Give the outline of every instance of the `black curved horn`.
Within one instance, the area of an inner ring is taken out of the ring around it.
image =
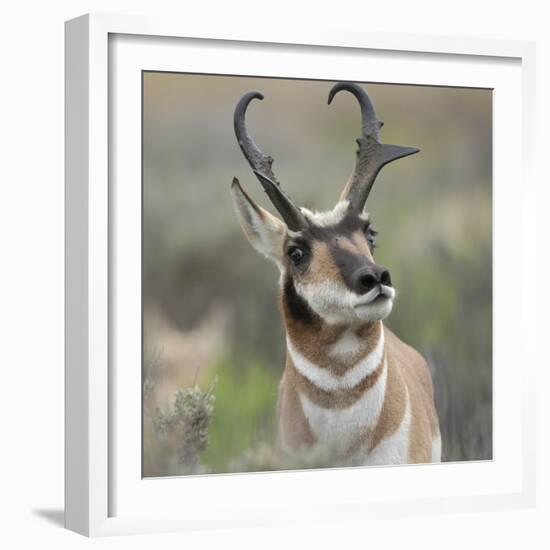
[[[363,209],[378,173],[385,164],[403,157],[419,152],[419,148],[384,144],[380,143],[379,134],[383,123],[379,121],[371,101],[365,90],[355,83],[348,83],[342,82],[334,85],[329,93],[328,104],[330,104],[337,93],[342,90],[352,93],[358,101],[361,109],[361,137],[357,139],[358,148],[355,168],[342,194],[342,198],[350,201],[350,207],[360,211]]]
[[[282,189],[272,169],[273,158],[263,153],[254,142],[247,129],[245,119],[247,109],[250,102],[254,99],[263,100],[264,96],[260,91],[249,91],[243,95],[237,104],[234,114],[234,130],[239,145],[244,155],[268,196],[283,218],[290,230],[299,231],[307,225],[307,221],[300,210],[293,204],[291,200]]]
[[[246,126],[245,118],[247,109],[250,102],[254,99],[264,100],[264,95],[258,91],[249,91],[242,96],[235,109],[234,116],[234,130],[239,145],[245,157],[253,170],[257,170],[276,183],[279,184],[272,170],[273,158],[265,154],[259,149],[250,135]]]

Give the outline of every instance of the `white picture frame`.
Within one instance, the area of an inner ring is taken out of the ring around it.
[[[524,266],[536,267],[536,247],[529,237],[536,229],[536,183],[531,176],[534,109],[534,44],[523,42],[389,34],[365,31],[359,34],[304,29],[298,36],[293,30],[216,31],[167,19],[106,15],[88,15],[66,22],[66,528],[91,536],[267,524],[383,516],[530,507],[535,499],[535,358],[534,333],[536,290],[526,268],[520,270],[515,304],[503,303],[505,252],[512,246]],[[135,116],[141,100],[137,77],[147,68],[191,72],[318,78],[333,71],[335,57],[339,68],[333,79],[494,87],[494,308],[495,444],[494,459],[490,462],[380,468],[362,468],[141,480],[141,421],[141,347],[135,344],[142,310],[135,298],[141,283],[135,269],[140,253],[141,233],[133,231],[141,216],[140,193],[140,118]],[[513,213],[518,232],[505,233],[507,217]],[[516,325],[502,322],[512,312]],[[354,489],[368,483],[368,494]],[[514,409],[502,406],[514,399]],[[521,360],[521,373],[513,368]],[[187,499],[194,504],[183,511]]]

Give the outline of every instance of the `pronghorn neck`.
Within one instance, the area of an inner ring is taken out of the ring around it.
[[[366,452],[370,447],[382,409],[386,392],[387,368],[383,323],[379,321],[354,325],[332,325],[324,322],[318,317],[305,321],[292,316],[283,297],[283,309],[287,340],[286,382],[296,393],[305,427],[305,440],[319,444],[335,461],[354,462],[357,455]],[[292,447],[292,428],[283,428],[282,441],[288,447]],[[284,422],[292,422],[287,417]],[[287,408],[287,414],[293,415]]]
[[[303,299],[294,293],[283,292],[281,299],[282,310],[287,339],[287,346],[289,353],[295,352],[321,368],[330,368],[337,376],[341,376],[346,370],[352,368],[360,359],[369,355],[378,347],[383,348],[383,325],[381,321],[340,324],[330,324],[314,313]]]

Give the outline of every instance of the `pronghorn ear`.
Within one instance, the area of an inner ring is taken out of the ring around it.
[[[231,190],[238,217],[245,234],[254,248],[268,258],[274,261],[280,266],[282,265],[283,251],[283,245],[287,230],[286,226],[283,222],[255,203],[242,188],[237,178],[234,178],[231,186]]]

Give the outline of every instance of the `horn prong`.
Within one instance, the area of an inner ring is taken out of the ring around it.
[[[363,209],[376,178],[382,167],[390,162],[419,152],[419,148],[385,144],[380,143],[379,133],[383,125],[378,119],[371,100],[363,88],[354,83],[341,82],[334,85],[329,94],[328,101],[330,105],[336,93],[342,90],[352,93],[358,101],[361,109],[361,136],[357,141],[359,146],[354,170],[349,182],[346,186],[342,198],[350,201],[350,207],[359,210]]]
[[[255,175],[259,180],[264,190],[273,204],[278,210],[289,229],[293,231],[299,231],[307,226],[307,220],[299,209],[294,205],[290,199],[278,184],[257,170],[253,170]]]

